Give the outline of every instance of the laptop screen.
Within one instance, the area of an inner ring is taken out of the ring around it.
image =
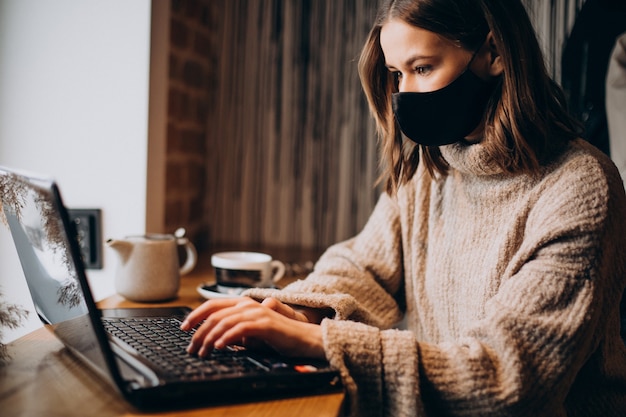
[[[93,325],[77,274],[76,263],[81,259],[75,259],[71,246],[68,230],[73,230],[63,216],[64,210],[58,190],[52,181],[31,178],[4,171],[0,167],[0,193],[5,220],[10,229],[36,311],[43,323],[49,325],[58,337],[75,352],[83,356],[102,371],[107,369],[105,358],[98,342],[98,336]]]

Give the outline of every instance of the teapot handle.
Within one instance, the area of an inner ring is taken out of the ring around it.
[[[197,262],[197,253],[196,249],[194,245],[188,238],[181,237],[177,239],[177,244],[185,247],[186,253],[186,260],[184,264],[180,267],[179,271],[180,275],[184,275],[188,273],[196,266]]]

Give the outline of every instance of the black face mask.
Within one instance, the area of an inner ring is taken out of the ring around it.
[[[420,93],[414,92],[406,92],[394,93],[392,97],[393,112],[402,132],[406,137],[419,144],[429,146],[439,146],[451,144],[460,141],[477,127],[483,117],[485,109],[493,88],[492,84],[481,79],[469,70],[469,65],[460,76],[448,85],[436,91]]]

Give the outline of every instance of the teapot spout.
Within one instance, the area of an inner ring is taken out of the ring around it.
[[[114,250],[118,255],[122,263],[126,263],[129,258],[133,248],[133,244],[127,240],[111,239],[106,240],[106,245]]]

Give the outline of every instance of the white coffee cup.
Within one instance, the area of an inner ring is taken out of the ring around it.
[[[285,265],[281,261],[272,259],[270,255],[257,252],[234,251],[216,253],[212,255],[211,260],[212,265],[215,271],[216,285],[217,290],[221,293],[239,295],[243,290],[254,287],[261,288],[268,288],[272,287],[284,276],[285,270]]]

